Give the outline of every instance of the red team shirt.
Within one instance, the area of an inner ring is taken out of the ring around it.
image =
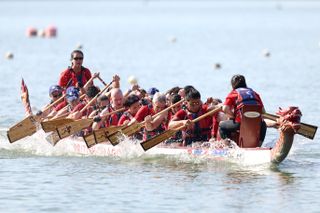
[[[77,77],[82,73],[82,85],[86,85],[85,84],[92,76],[90,70],[84,67],[82,67],[81,70],[81,72],[77,73],[76,73],[71,69],[69,68],[61,73],[60,75],[60,79],[59,80],[58,85],[64,88],[65,88],[68,86],[76,86],[77,82]],[[72,80],[69,85],[68,84],[70,80]]]

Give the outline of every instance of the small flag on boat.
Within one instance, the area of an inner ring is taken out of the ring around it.
[[[31,105],[30,105],[28,89],[25,83],[23,78],[22,77],[21,88],[21,99],[25,108],[26,116],[28,116],[32,114]]]

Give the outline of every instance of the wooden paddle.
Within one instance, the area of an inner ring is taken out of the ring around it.
[[[54,131],[57,127],[65,124],[70,123],[74,121],[75,120],[70,118],[66,118],[69,114],[69,112],[66,113],[61,115],[57,117],[53,116],[54,117],[55,117],[54,119],[43,121],[40,122],[42,128],[46,133],[49,132]],[[85,94],[83,94],[82,96],[81,94],[80,100],[82,100],[85,96]],[[65,107],[60,110],[64,110],[70,105],[66,105]]]
[[[95,145],[96,145],[94,135],[95,134],[91,133],[90,134],[83,136],[83,138],[88,148],[90,148]]]
[[[184,126],[182,126],[176,129],[170,129],[152,138],[141,143],[142,148],[146,151],[151,148],[168,139],[176,134],[176,132],[181,130],[186,127]],[[223,106],[219,105],[217,107],[206,113],[192,120],[192,123],[195,123],[203,119],[216,113],[220,111],[222,107]]]
[[[10,142],[11,143],[12,143],[25,137],[33,135],[37,130],[41,117],[41,115],[31,115],[9,128],[7,132],[7,136]],[[64,95],[46,107],[42,112],[46,112],[52,107],[56,104],[62,101],[66,95],[65,93]],[[86,84],[86,85],[92,82],[94,78],[92,76],[91,80],[90,78]]]
[[[12,143],[27,136],[29,136],[33,134],[37,131],[37,127],[41,118],[41,115],[30,115],[18,123],[11,127],[9,129],[7,132],[7,136],[10,142],[11,143]],[[63,99],[65,95],[64,95],[61,97],[53,103],[49,105],[43,110],[44,112],[48,110],[54,105],[57,103],[58,103]]]
[[[55,132],[58,134],[60,139],[66,138],[67,137],[75,133],[80,131],[85,128],[86,128],[92,124],[93,122],[93,118],[88,118],[86,119],[80,119],[70,123],[69,124],[58,127]],[[116,110],[114,111],[102,116],[102,117],[106,117],[121,111],[125,110],[125,108],[120,108],[122,109]]]
[[[141,129],[145,124],[145,121],[139,123],[137,122],[136,122],[117,131],[107,136],[107,137],[111,144],[115,146],[116,145],[120,142],[121,135],[123,134],[129,136],[133,135],[135,133]],[[153,119],[163,113],[176,106],[184,101],[184,99],[181,99],[181,100],[174,104],[168,107],[163,110],[152,116],[152,120]]]
[[[83,138],[86,143],[88,148],[90,148],[95,145],[99,143],[106,142],[108,139],[108,135],[113,133],[119,130],[120,129],[124,127],[122,126],[108,126],[110,127],[103,128],[96,130],[95,129],[92,133],[85,136]]]
[[[299,131],[298,129],[297,134],[301,135],[312,140],[313,139],[314,139],[316,132],[318,127],[316,126],[304,123],[301,122],[300,125],[301,125]],[[265,118],[275,121],[280,117],[277,115],[272,114],[268,113],[264,113],[263,116]]]

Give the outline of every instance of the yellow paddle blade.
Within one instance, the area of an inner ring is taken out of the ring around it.
[[[45,121],[41,122],[42,130],[43,128],[44,132],[49,132],[53,131],[58,127],[75,121],[75,120],[68,118],[57,118],[59,119],[48,120],[50,121]]]
[[[102,128],[94,131],[95,142],[97,143],[106,142],[108,140],[108,136],[114,133],[120,129],[124,127],[122,126],[109,126],[111,127]]]
[[[178,130],[166,130],[166,131],[152,138],[141,143],[142,148],[146,151],[151,148],[168,139],[173,136],[174,136],[177,131]]]
[[[11,143],[12,143],[25,137],[34,134],[37,130],[37,116],[31,115],[21,121],[10,128],[9,129],[7,132],[7,136],[10,142]]]
[[[65,125],[60,126],[56,129],[60,139],[66,138],[67,137],[73,134],[82,130],[82,129],[87,127],[90,126],[93,121],[92,119],[81,119],[73,122],[69,123]]]
[[[84,136],[83,137],[83,138],[88,148],[90,148],[95,145],[96,145],[95,138],[94,134],[92,133]]]
[[[316,126],[300,122],[300,128],[297,132],[297,134],[299,134],[305,137],[310,139],[314,139],[316,132],[318,127]],[[278,119],[279,117],[278,115],[274,115],[269,113],[265,113],[264,115],[263,113],[263,117],[271,120],[276,121],[277,117]]]

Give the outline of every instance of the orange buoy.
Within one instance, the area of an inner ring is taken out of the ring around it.
[[[49,38],[52,38],[57,36],[57,28],[55,26],[52,25],[48,26],[45,30],[45,36]]]
[[[27,27],[26,34],[28,37],[33,37],[37,36],[37,29],[33,27],[29,27],[28,29]]]

